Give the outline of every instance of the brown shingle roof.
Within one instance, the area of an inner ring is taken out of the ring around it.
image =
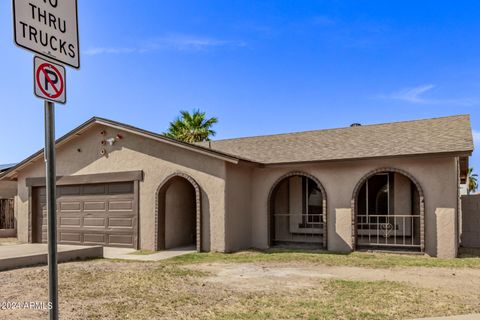
[[[267,164],[278,163],[318,161],[412,155],[447,153],[471,153],[474,149],[469,115],[454,116],[430,119],[353,127],[273,135],[231,139],[214,141],[210,142],[211,149],[230,154],[253,161]],[[199,145],[209,146],[208,142]]]

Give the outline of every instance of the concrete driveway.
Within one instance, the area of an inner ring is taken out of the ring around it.
[[[47,255],[48,249],[46,244],[14,244],[12,245],[4,245],[0,246],[0,271],[24,267],[36,265],[43,265],[47,264]],[[65,245],[58,245],[58,262],[64,262],[73,260],[97,258],[103,258],[103,247],[99,246],[87,246]]]
[[[157,261],[191,253],[196,252],[195,247],[187,247],[177,248],[149,254],[134,254],[138,250],[126,248],[119,248],[96,246],[59,245],[58,245],[58,262],[63,262],[75,260],[80,260],[96,258],[118,259],[144,261]],[[38,265],[43,265],[47,264],[48,252],[47,244],[20,244],[12,242],[13,243],[3,243],[0,247],[0,271]]]

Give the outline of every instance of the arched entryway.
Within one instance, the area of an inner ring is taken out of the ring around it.
[[[201,239],[200,235],[201,229],[201,219],[200,188],[194,179],[187,175],[182,173],[175,173],[167,178],[158,188],[156,203],[156,234],[155,242],[156,250],[163,250],[181,247],[191,246],[195,246],[197,251],[201,251]]]
[[[353,244],[356,249],[389,249],[415,251],[424,252],[424,196],[422,188],[412,175],[402,170],[393,168],[381,168],[366,174],[357,184],[352,195],[353,227]]]
[[[279,178],[273,185],[270,191],[268,199],[269,225],[269,238],[270,246],[281,245],[321,248],[326,248],[327,242],[327,199],[325,190],[318,179],[311,175],[303,172],[291,172]]]

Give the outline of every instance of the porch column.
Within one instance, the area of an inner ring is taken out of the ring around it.
[[[454,208],[437,208],[435,212],[436,216],[436,227],[437,245],[436,256],[439,258],[457,258],[457,250],[458,248],[456,230],[456,216]]]
[[[352,239],[352,212],[351,208],[336,208],[335,213],[333,219],[334,220],[335,232],[329,236],[328,247],[329,251],[346,252],[350,252],[353,250]]]

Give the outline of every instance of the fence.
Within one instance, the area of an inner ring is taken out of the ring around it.
[[[359,215],[357,218],[357,233],[358,245],[364,246],[404,247],[415,248],[420,247],[419,226],[420,228],[420,215]]]
[[[461,200],[462,202],[462,223],[461,246],[469,248],[480,248],[480,194],[478,195],[472,195],[462,196]]]
[[[274,222],[272,231],[274,236],[272,240],[275,242],[288,242],[311,243],[323,243],[324,239],[324,230],[325,226],[324,219],[322,214],[273,214]]]
[[[12,199],[0,199],[0,229],[13,229],[15,228],[14,207],[14,200]]]

